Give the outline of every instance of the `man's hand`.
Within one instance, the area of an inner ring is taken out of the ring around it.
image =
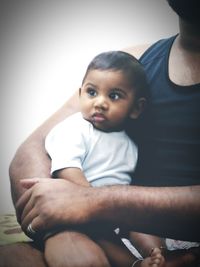
[[[26,231],[29,224],[31,223],[33,229],[37,232],[45,230],[50,230],[55,227],[60,227],[73,225],[80,224],[87,222],[87,217],[88,205],[89,201],[88,190],[94,190],[90,187],[80,186],[62,179],[36,178],[31,179],[27,179],[21,180],[22,185],[26,188],[28,188],[26,192],[21,196],[16,205],[17,215],[18,220],[21,224],[23,230]],[[73,206],[73,209],[70,208]],[[72,221],[69,219],[72,218]]]

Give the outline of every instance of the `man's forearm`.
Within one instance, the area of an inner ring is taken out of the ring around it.
[[[116,187],[110,187],[102,189],[98,189],[90,199],[91,206],[95,203],[95,197],[97,200],[96,207],[92,209],[92,219],[99,221],[105,220],[105,222],[110,222],[121,225],[127,229],[135,231],[153,234],[165,237],[169,237],[177,239],[200,241],[200,235],[199,227],[200,223],[200,186],[164,188],[153,188],[129,186],[125,186],[120,189]]]
[[[25,193],[19,200],[17,204],[18,213],[21,220],[23,229],[27,229],[27,227],[31,222],[34,229],[44,231],[44,224],[46,230],[51,229],[56,225],[69,227],[74,226],[89,225],[101,226],[105,225],[108,227],[120,227],[128,231],[142,232],[156,235],[164,237],[170,237],[176,239],[196,241],[200,240],[199,226],[200,224],[200,186],[164,188],[154,188],[131,186],[111,186],[96,188],[78,185],[74,183],[60,179],[46,179],[38,179],[37,184]],[[34,205],[34,213],[32,211]]]

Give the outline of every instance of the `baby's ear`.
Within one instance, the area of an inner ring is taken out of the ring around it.
[[[143,111],[146,105],[146,99],[142,97],[143,98],[139,98],[134,104],[134,105],[130,114],[130,118],[133,119],[137,119]]]

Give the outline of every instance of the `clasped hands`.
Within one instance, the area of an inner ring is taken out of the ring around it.
[[[16,203],[17,218],[21,226],[23,231],[27,233],[28,229],[30,234],[31,232],[36,233],[45,231],[49,231],[57,227],[62,227],[66,226],[69,227],[78,224],[84,224],[87,220],[87,214],[89,202],[89,197],[88,190],[91,190],[91,187],[86,187],[80,186],[62,179],[38,178],[31,178],[29,179],[22,179],[20,182],[23,187],[27,189]]]

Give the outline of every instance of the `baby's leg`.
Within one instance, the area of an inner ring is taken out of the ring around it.
[[[84,234],[82,233],[70,231],[65,231],[57,234],[53,236],[46,240],[45,245],[45,259],[49,267],[89,267],[93,266],[98,267],[111,267],[104,252],[97,244]]]
[[[148,257],[148,256],[152,247],[162,247],[166,249],[162,250],[162,255],[164,256],[165,260],[165,266],[168,267],[192,267],[197,265],[196,263],[200,257],[200,248],[196,247],[197,248],[185,249],[177,249],[173,251],[168,250],[166,246],[165,240],[155,236],[144,234],[132,232],[130,234],[131,243],[136,247],[143,257]],[[173,241],[172,239],[172,243],[173,245]]]
[[[100,236],[94,236],[93,234],[92,238],[101,246],[105,253],[108,259],[111,264],[111,266],[118,267],[131,267],[132,265],[137,259],[124,244],[121,239],[119,235],[116,235],[114,231],[109,231],[111,232],[104,233]]]
[[[121,240],[119,236],[111,233],[110,232],[107,236],[107,240],[103,239],[98,239],[98,244],[102,247],[106,254],[112,266],[117,267],[129,267],[133,266],[137,267],[164,267],[165,260],[161,253],[160,249],[156,248],[152,251],[151,255],[143,260],[138,260],[129,250],[124,244]]]
[[[134,247],[137,249],[144,258],[149,256],[151,252],[152,248],[158,248],[163,247],[161,248],[166,248],[165,239],[163,239],[159,237],[147,234],[135,232],[130,232],[129,234],[129,238]]]

